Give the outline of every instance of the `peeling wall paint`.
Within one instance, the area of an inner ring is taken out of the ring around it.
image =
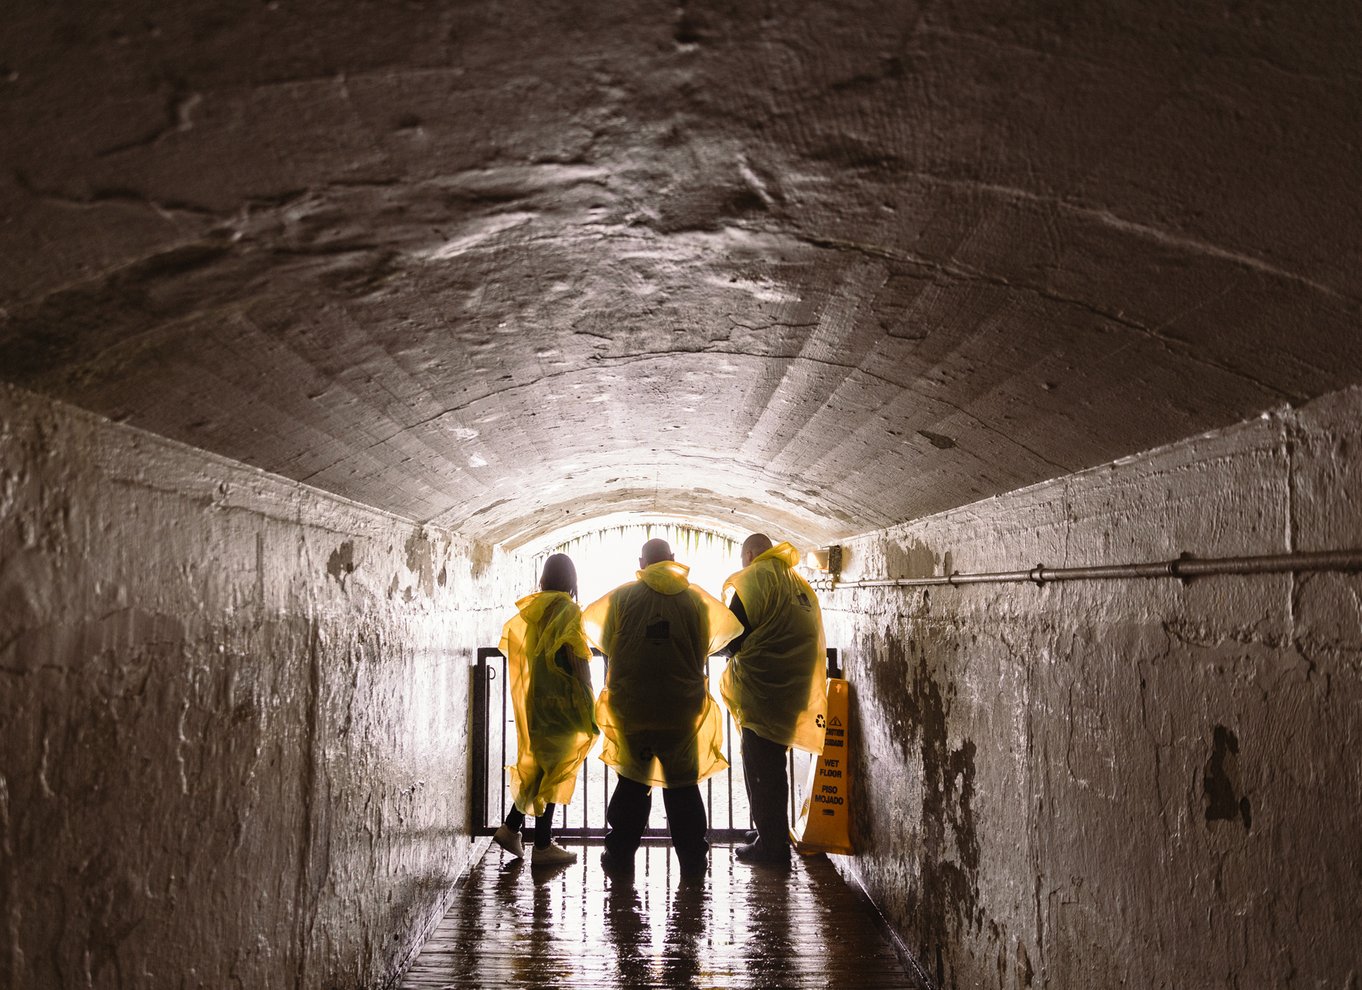
[[[830,644],[840,646],[859,708],[858,857],[839,862],[863,883],[939,986],[967,988],[1355,986],[1362,975],[1355,920],[1362,911],[1362,843],[1354,820],[1362,799],[1362,577],[1320,573],[1165,581],[849,590],[823,595]],[[1362,547],[1362,465],[1353,454],[1362,442],[1362,391],[1352,390],[1087,472],[853,540],[847,577],[900,576],[1171,558],[1183,551],[1208,556]]]
[[[501,604],[515,598],[500,556],[439,530],[411,524],[5,386],[0,389],[0,986],[46,988],[160,986],[333,988],[381,987],[420,945],[473,852],[468,830],[469,688],[472,652],[500,629]]]

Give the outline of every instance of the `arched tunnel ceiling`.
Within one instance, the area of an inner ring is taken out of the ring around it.
[[[399,514],[514,546],[602,513],[635,510],[775,528],[804,541],[839,538],[1067,473],[1353,383],[1362,378],[1359,10],[1350,3],[876,3],[226,2],[60,4],[19,0],[0,35],[0,378]]]

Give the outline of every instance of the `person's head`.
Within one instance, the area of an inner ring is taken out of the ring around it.
[[[744,541],[741,551],[741,558],[742,566],[747,567],[759,556],[766,551],[771,549],[773,545],[769,537],[761,533],[754,533]]]
[[[639,562],[640,568],[646,568],[652,564],[664,561],[670,561],[675,559],[672,551],[668,542],[662,539],[651,539],[643,545]]]
[[[550,556],[545,562],[540,581],[540,590],[545,591],[556,591],[568,593],[575,600],[578,596],[577,574],[572,560],[565,554],[558,553]]]

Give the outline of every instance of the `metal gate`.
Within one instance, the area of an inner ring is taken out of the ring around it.
[[[506,659],[496,647],[479,647],[473,677],[473,736],[472,827],[474,835],[491,835],[503,821],[511,806],[507,768],[515,756],[516,739],[511,702],[507,692]],[[721,842],[738,841],[752,826],[735,724],[725,710],[723,750],[731,768],[709,778],[701,785],[709,820],[709,839]],[[599,738],[584,764],[572,802],[556,810],[555,835],[588,840],[603,838],[607,830],[606,809],[616,774],[599,759]],[[789,769],[791,784],[791,822],[804,796],[795,792],[807,775],[809,755],[791,749]],[[664,838],[668,835],[662,801],[654,801],[652,816],[643,838]],[[712,697],[719,699],[718,680],[726,658],[710,657],[705,668]],[[604,684],[603,659],[593,649],[592,684]],[[839,676],[836,649],[827,649],[828,676]]]

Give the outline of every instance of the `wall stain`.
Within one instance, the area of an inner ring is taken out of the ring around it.
[[[475,580],[490,572],[494,557],[493,546],[489,543],[474,541],[469,548],[470,570],[471,575]]]
[[[1237,760],[1239,745],[1237,737],[1234,732],[1218,724],[1213,727],[1213,751],[1203,770],[1203,795],[1206,802],[1205,818],[1208,823],[1216,821],[1240,821],[1246,832],[1251,830],[1251,804],[1248,796],[1241,796]]]
[[[938,684],[939,667],[955,650],[948,636],[930,630],[904,642],[890,632],[883,637],[884,660],[871,665],[876,697],[884,706],[883,715],[908,767],[921,766],[921,871],[912,909],[919,922],[919,958],[934,958],[943,977],[950,953],[955,946],[967,943],[966,931],[981,929],[984,920],[979,905],[980,844],[973,815],[977,746],[971,739],[952,750],[949,726],[950,692]],[[904,691],[904,673],[909,674],[908,691]]]
[[[948,436],[924,430],[919,430],[918,434],[928,441],[935,447],[942,450],[956,448],[956,441],[952,438]]]
[[[994,921],[989,921],[988,926],[990,940],[996,947],[996,964],[997,984],[998,988],[1011,987],[1027,988],[1034,985],[1034,971],[1024,944],[1020,941],[1015,942],[1015,952],[1010,953],[1008,947],[1011,942],[1007,929]],[[1009,981],[1009,971],[1015,973],[1015,978]]]
[[[920,577],[931,576],[937,573],[938,556],[929,545],[916,540],[912,540],[904,544],[892,544],[886,547],[883,565],[886,574],[898,577]]]
[[[344,589],[346,582],[346,578],[355,570],[354,557],[354,545],[352,541],[345,541],[335,550],[329,556],[326,567],[327,574],[338,582]]]
[[[1016,954],[1017,970],[1021,976],[1022,981],[1025,987],[1033,987],[1034,979],[1034,970],[1027,951],[1022,943],[1018,941]]]
[[[434,548],[423,529],[418,527],[407,539],[404,545],[407,569],[416,575],[418,585],[427,597],[433,597],[435,589]],[[409,593],[406,600],[410,601],[412,597]]]

